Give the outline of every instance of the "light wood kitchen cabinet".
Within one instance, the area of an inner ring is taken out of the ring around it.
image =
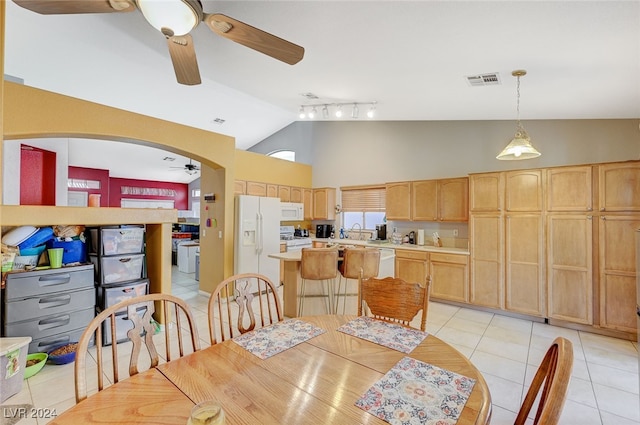
[[[247,195],[258,196],[263,196],[261,197],[267,196],[267,184],[262,182],[258,182],[248,181],[246,183],[246,193]]]
[[[279,197],[278,192],[278,185],[272,184],[266,184],[266,196],[269,197],[277,198]]]
[[[438,219],[441,221],[448,221],[459,222],[468,221],[469,207],[468,198],[469,200],[469,181],[467,177],[462,178],[444,179],[438,180]]]
[[[468,255],[436,253],[429,253],[429,266],[430,274],[432,278],[431,297],[441,299],[466,303],[469,299],[468,288],[469,288]]]
[[[636,230],[640,228],[640,216],[605,215],[599,219],[599,257],[600,327],[635,333],[637,328],[635,311],[636,299],[636,263],[635,242]]]
[[[589,212],[593,210],[592,172],[592,165],[581,166],[552,168],[546,170],[546,174],[547,190],[546,188],[547,201],[546,210],[549,212]]]
[[[242,195],[246,194],[246,186],[247,182],[242,180],[235,180],[234,185],[234,194],[238,194]]]
[[[593,290],[592,277],[593,267],[592,263],[593,245],[593,221],[591,215],[579,214],[555,214],[547,216],[547,255],[548,317],[573,322],[591,325],[593,321]]]
[[[505,299],[504,306],[506,310],[514,312],[537,316],[544,316],[546,312],[545,306],[544,237],[544,226],[542,214],[511,213],[505,217]]]
[[[313,191],[313,214],[312,219],[317,220],[321,219],[324,220],[335,220],[336,188],[315,188]]]
[[[410,189],[411,204],[410,215],[413,220],[432,221],[436,221],[439,219],[438,202],[438,180],[423,180],[421,181],[412,181]],[[387,200],[389,196],[387,187]]]
[[[386,202],[385,207],[387,220],[396,220],[407,221],[411,220],[411,182],[386,183]]]
[[[429,271],[429,252],[409,250],[396,249],[395,254],[395,277],[399,278],[407,282],[417,282],[424,285]]]
[[[290,202],[290,189],[292,189],[288,186],[284,186],[280,185],[278,187],[278,197],[280,198],[281,202]]]
[[[502,211],[504,207],[504,173],[498,172],[492,173],[472,174],[469,178],[469,187],[470,209],[472,213],[477,212],[495,212]]]
[[[505,195],[506,211],[513,212],[542,212],[543,208],[543,189],[542,170],[541,169],[531,170],[511,171],[505,172]]]
[[[290,192],[290,202],[297,203],[303,203],[303,188],[299,187],[291,187]]]
[[[472,214],[470,218],[470,258],[471,262],[470,273],[470,293],[469,302],[475,305],[500,309],[504,308],[504,269],[503,256],[504,246],[503,217],[499,214]]]
[[[313,220],[313,189],[305,188],[303,191],[303,197],[304,219],[306,220]]]
[[[602,164],[598,166],[599,174],[599,210],[603,212],[640,212],[640,162],[635,161],[633,162]]]

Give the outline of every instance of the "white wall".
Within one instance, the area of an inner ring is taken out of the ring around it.
[[[38,139],[4,140],[3,144],[3,159],[2,163],[3,181],[3,196],[2,203],[5,205],[20,205],[20,145],[24,144],[56,153],[56,197],[55,202],[56,206],[67,206],[68,198],[67,194],[68,190],[68,139],[60,138]]]

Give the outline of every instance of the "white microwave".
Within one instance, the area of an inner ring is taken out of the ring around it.
[[[280,221],[304,221],[304,205],[301,203],[281,202],[281,214]]]

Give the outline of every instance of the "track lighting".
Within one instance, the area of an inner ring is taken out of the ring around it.
[[[300,106],[299,115],[299,119],[314,119],[321,118],[326,120],[330,119],[332,108],[335,118],[343,118],[343,107],[344,103],[324,103],[322,104],[309,104]],[[377,102],[373,101],[374,102],[349,102],[348,105],[352,105],[350,119],[359,119],[359,109],[364,105],[367,109],[366,116],[370,119],[374,118]],[[318,114],[318,108],[321,112],[321,117]]]

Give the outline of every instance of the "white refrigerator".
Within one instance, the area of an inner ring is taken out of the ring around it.
[[[279,252],[280,236],[280,198],[261,197],[248,195],[237,195],[235,201],[235,241],[234,270],[235,274],[244,273],[259,273],[268,277],[275,285],[279,285],[279,260],[267,256]],[[256,287],[253,292],[258,292]]]

